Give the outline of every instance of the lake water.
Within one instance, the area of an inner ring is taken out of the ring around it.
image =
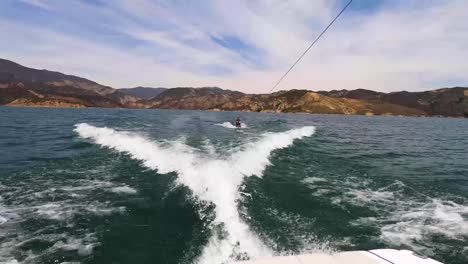
[[[383,117],[320,115],[146,110],[2,108],[0,112],[0,263],[222,263],[230,260],[321,251],[362,250],[380,248],[410,249],[446,263],[468,263],[468,119]],[[230,125],[239,115],[246,126],[237,130]]]

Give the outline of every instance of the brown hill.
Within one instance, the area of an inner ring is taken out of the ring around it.
[[[240,92],[225,90],[215,87],[190,88],[184,87],[176,88],[168,89],[147,102],[147,107],[151,108],[174,109],[201,110],[209,110],[214,109],[217,105],[221,105],[229,102],[233,102],[241,98],[244,94]]]
[[[213,87],[192,88],[188,87],[181,87],[168,89],[160,88],[154,91],[150,88],[141,88],[124,90],[127,94],[107,86],[79,77],[51,71],[28,68],[7,60],[0,59],[0,105],[48,106],[53,107],[101,107],[150,108],[224,111],[286,112],[320,113],[327,114],[393,115],[416,116],[441,116],[468,117],[468,88],[459,87],[420,92],[401,92],[385,93],[362,89],[350,90],[339,90],[314,92],[307,90],[297,90],[281,91],[270,94],[249,94]],[[156,95],[150,99],[139,98],[131,94],[143,94],[145,98]]]
[[[218,88],[174,88],[166,91],[151,100],[149,103],[150,108],[160,108],[202,110],[233,111],[276,112],[292,112],[335,114],[388,115],[398,115],[417,116],[426,115],[423,111],[389,103],[381,102],[373,104],[365,101],[345,98],[337,98],[325,96],[317,93],[305,90],[298,90],[282,91],[271,94],[253,95],[248,95],[237,92],[222,90]]]
[[[428,115],[433,116],[441,116],[468,117],[468,87],[455,87],[453,88],[444,88],[435,90],[419,92],[409,92],[405,91],[388,93],[384,93],[361,89],[353,90],[336,90],[327,92],[323,91],[318,93],[323,95],[338,98],[349,98],[361,100],[366,100],[371,103],[375,104],[384,102],[416,109],[423,111]]]
[[[55,107],[104,107],[109,108],[122,107],[121,104],[97,93],[93,91],[85,90],[70,86],[59,86],[47,85],[40,83],[26,84],[20,83],[12,83],[4,88],[0,88],[0,104],[15,106],[32,106]]]
[[[6,86],[6,84],[13,83],[22,83],[27,86],[35,85],[36,89],[39,84],[45,88],[54,90],[53,87],[62,88],[65,90],[72,87],[93,92],[114,101],[121,107],[140,107],[137,102],[141,99],[136,97],[122,93],[117,90],[107,86],[102,85],[84,78],[52,71],[29,68],[8,60],[0,59],[0,85]]]

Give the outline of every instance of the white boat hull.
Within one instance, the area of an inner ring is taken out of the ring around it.
[[[375,250],[365,251],[355,251],[343,252],[332,254],[319,253],[291,256],[282,256],[246,261],[234,262],[238,264],[444,264],[438,261],[422,256],[420,256],[408,250],[380,249]]]

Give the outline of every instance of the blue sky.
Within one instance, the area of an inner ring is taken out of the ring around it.
[[[275,82],[345,4],[348,0],[241,0],[237,1],[221,0],[190,1],[186,0],[163,1],[149,0],[1,0],[0,5],[0,33],[4,41],[0,41],[0,56],[34,68],[43,68],[81,76],[115,88],[141,86],[167,87],[186,86],[214,86],[254,93],[268,92]],[[278,88],[323,90],[364,88],[383,91],[408,90],[422,90],[450,86],[468,86],[468,18],[468,0],[354,0],[350,8],[299,64]]]

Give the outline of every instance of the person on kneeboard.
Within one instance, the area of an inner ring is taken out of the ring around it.
[[[237,117],[235,124],[237,128],[241,128],[241,121],[239,117]]]

